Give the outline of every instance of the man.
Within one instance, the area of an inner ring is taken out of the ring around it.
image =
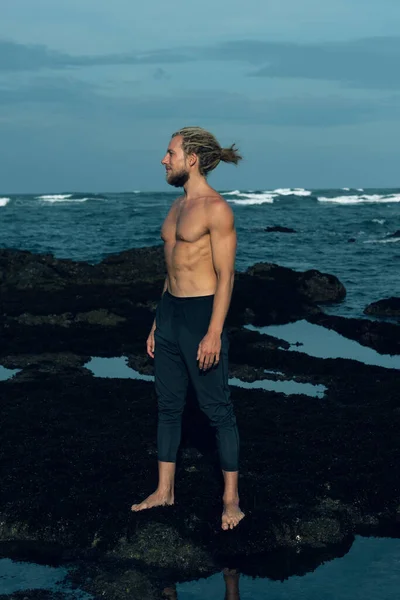
[[[131,507],[135,511],[174,503],[174,485],[176,456],[181,436],[181,421],[189,377],[195,390],[199,405],[215,428],[224,483],[222,529],[233,529],[245,515],[239,508],[238,479],[239,438],[228,385],[228,339],[224,323],[229,308],[234,281],[234,267],[237,241],[232,210],[228,204],[207,182],[206,177],[221,161],[237,164],[241,157],[233,144],[230,148],[222,148],[213,135],[199,127],[186,127],[173,135],[162,163],[165,167],[167,182],[172,186],[184,188],[184,194],[174,201],[161,229],[167,273],[162,295],[147,342],[147,353],[154,359],[156,392],[158,400],[158,423],[157,436],[159,481],[157,490],[142,502]]]

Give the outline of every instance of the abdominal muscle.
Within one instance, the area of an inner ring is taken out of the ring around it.
[[[168,290],[172,295],[180,297],[190,297],[210,295],[215,294],[217,279],[213,264],[209,235],[205,235],[196,242],[188,242],[177,240],[172,244],[166,242],[164,247],[165,257],[168,274]]]

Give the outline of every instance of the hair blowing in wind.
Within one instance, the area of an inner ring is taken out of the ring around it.
[[[199,157],[199,170],[201,174],[205,176],[217,167],[220,162],[231,163],[237,165],[242,158],[234,144],[227,148],[222,148],[213,134],[200,127],[185,127],[174,133],[171,137],[182,136],[182,147],[186,155],[194,153]]]

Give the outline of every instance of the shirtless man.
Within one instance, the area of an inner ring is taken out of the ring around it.
[[[167,182],[171,185],[184,188],[184,194],[174,201],[162,226],[161,235],[163,240],[167,275],[153,325],[147,340],[147,352],[154,360],[156,393],[158,400],[158,420],[157,437],[159,482],[156,491],[140,503],[132,505],[132,511],[139,511],[157,506],[173,504],[176,455],[181,438],[181,421],[189,377],[194,387],[199,405],[215,428],[224,483],[222,529],[232,529],[245,517],[239,506],[238,481],[239,437],[228,385],[228,339],[224,323],[229,308],[234,282],[234,267],[237,244],[233,212],[229,205],[207,182],[206,177],[221,161],[236,164],[241,158],[234,145],[223,149],[212,134],[198,127],[186,127],[173,135],[162,163],[165,167]]]

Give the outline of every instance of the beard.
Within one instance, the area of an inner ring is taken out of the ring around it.
[[[173,173],[171,172],[167,174],[167,183],[175,187],[183,187],[187,182],[189,178],[189,174],[186,170],[181,170],[181,171]]]

